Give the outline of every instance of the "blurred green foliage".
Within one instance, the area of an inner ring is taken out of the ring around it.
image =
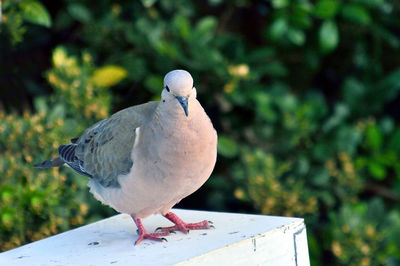
[[[400,5],[396,1],[384,0],[296,0],[252,1],[248,0],[166,1],[149,0],[135,1],[100,1],[95,6],[89,1],[65,1],[36,1],[4,2],[0,31],[0,81],[3,111],[1,115],[0,167],[5,175],[0,183],[1,205],[1,249],[7,249],[93,219],[94,215],[105,215],[106,209],[91,199],[85,187],[86,179],[66,170],[40,171],[31,168],[31,164],[52,156],[57,146],[80,134],[90,124],[124,107],[159,98],[163,75],[174,68],[184,68],[192,73],[202,102],[219,132],[218,162],[212,177],[200,191],[185,201],[189,207],[306,217],[312,265],[395,265],[400,262],[400,128],[399,124],[400,56]],[[23,95],[22,105],[13,101],[13,91]],[[30,57],[42,59],[36,67],[29,66]],[[42,48],[50,52],[32,52]]]
[[[69,229],[73,225],[80,225],[87,219],[88,209],[85,188],[87,181],[63,168],[54,168],[48,171],[40,171],[32,168],[32,164],[38,161],[57,156],[57,149],[59,145],[65,142],[67,136],[79,136],[84,129],[96,121],[108,117],[110,104],[110,96],[107,91],[107,87],[96,85],[98,79],[97,73],[105,68],[95,69],[91,64],[91,56],[84,52],[80,61],[77,57],[68,56],[64,48],[59,47],[54,50],[52,59],[53,67],[47,74],[47,79],[56,91],[50,97],[35,97],[34,102],[35,114],[25,111],[22,116],[0,112],[0,167],[3,177],[0,186],[1,205],[0,230],[0,247],[4,250]]]

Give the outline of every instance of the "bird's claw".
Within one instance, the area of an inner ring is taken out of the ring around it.
[[[160,236],[165,236],[169,234],[169,232],[162,232],[160,233],[145,233],[139,234],[139,238],[136,240],[135,245],[137,245],[145,239],[162,242],[167,242],[167,239]]]
[[[176,234],[176,231],[173,229],[168,230],[168,229],[161,227],[157,227],[159,228],[156,228],[154,232],[160,232],[158,231],[162,232],[166,232]]]
[[[186,223],[184,222],[172,212],[170,212],[164,215],[164,216],[172,222],[174,223],[174,226],[166,227],[159,227],[155,230],[157,231],[161,230],[161,232],[167,232],[178,231],[178,230],[185,234],[187,234],[192,230],[197,230],[215,228],[212,221],[203,220],[203,221],[196,223]]]

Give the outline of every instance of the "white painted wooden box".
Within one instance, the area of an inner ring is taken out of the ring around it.
[[[184,210],[174,209],[175,213],[186,222],[197,222],[205,219],[213,221],[215,229],[207,230],[193,230],[187,235],[180,232],[167,236],[168,242],[153,242],[145,239],[139,246],[133,246],[137,236],[136,227],[129,215],[122,214],[38,241],[23,246],[0,254],[0,265],[117,265],[246,265],[309,265],[309,258],[305,225],[303,219],[282,217]],[[155,215],[143,220],[144,225],[148,232],[153,232],[158,226],[171,226],[170,222],[160,215]]]

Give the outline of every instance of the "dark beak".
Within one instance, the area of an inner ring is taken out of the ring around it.
[[[188,97],[175,96],[178,101],[184,110],[186,116],[188,116]]]

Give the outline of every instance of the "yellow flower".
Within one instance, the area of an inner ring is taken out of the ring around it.
[[[79,209],[80,211],[83,215],[87,214],[88,210],[88,206],[87,205],[82,203],[82,204],[79,205]]]
[[[339,242],[335,241],[333,241],[332,246],[332,251],[335,255],[337,257],[341,257],[342,253],[343,255],[341,244],[340,246]]]
[[[371,264],[370,262],[370,258],[366,257],[364,257],[361,261],[360,265],[363,266],[367,266]]]
[[[53,63],[55,67],[59,67],[63,66],[67,58],[67,55],[65,49],[61,47],[57,47],[53,53]]]
[[[350,232],[350,227],[348,225],[344,225],[342,226],[342,230],[345,234],[346,233]]]
[[[85,52],[85,54],[84,52],[82,58],[84,62],[88,63],[92,61],[92,59],[91,55]]]
[[[235,87],[235,84],[232,82],[227,83],[224,87],[224,92],[227,93],[232,93]]]
[[[230,75],[235,76],[241,78],[246,78],[248,76],[249,72],[249,66],[245,64],[240,64],[238,65],[230,66],[228,69],[229,74],[232,74]]]
[[[366,244],[364,244],[361,246],[361,250],[363,254],[368,255],[368,254],[370,250],[369,246]]]
[[[117,16],[118,15],[121,13],[121,6],[117,4],[113,4],[111,9],[112,13]]]
[[[234,192],[235,197],[238,199],[243,199],[244,197],[244,193],[242,189],[236,189]]]
[[[31,155],[27,155],[26,154],[25,159],[28,163],[30,163],[34,160],[33,159]]]
[[[103,87],[107,87],[112,86],[118,83],[128,75],[128,72],[123,68],[119,66],[112,65],[108,65],[100,68],[95,71],[92,76],[92,81],[95,85]]]
[[[366,232],[369,237],[373,237],[376,233],[375,228],[373,226],[369,225],[368,225],[366,229]]]

